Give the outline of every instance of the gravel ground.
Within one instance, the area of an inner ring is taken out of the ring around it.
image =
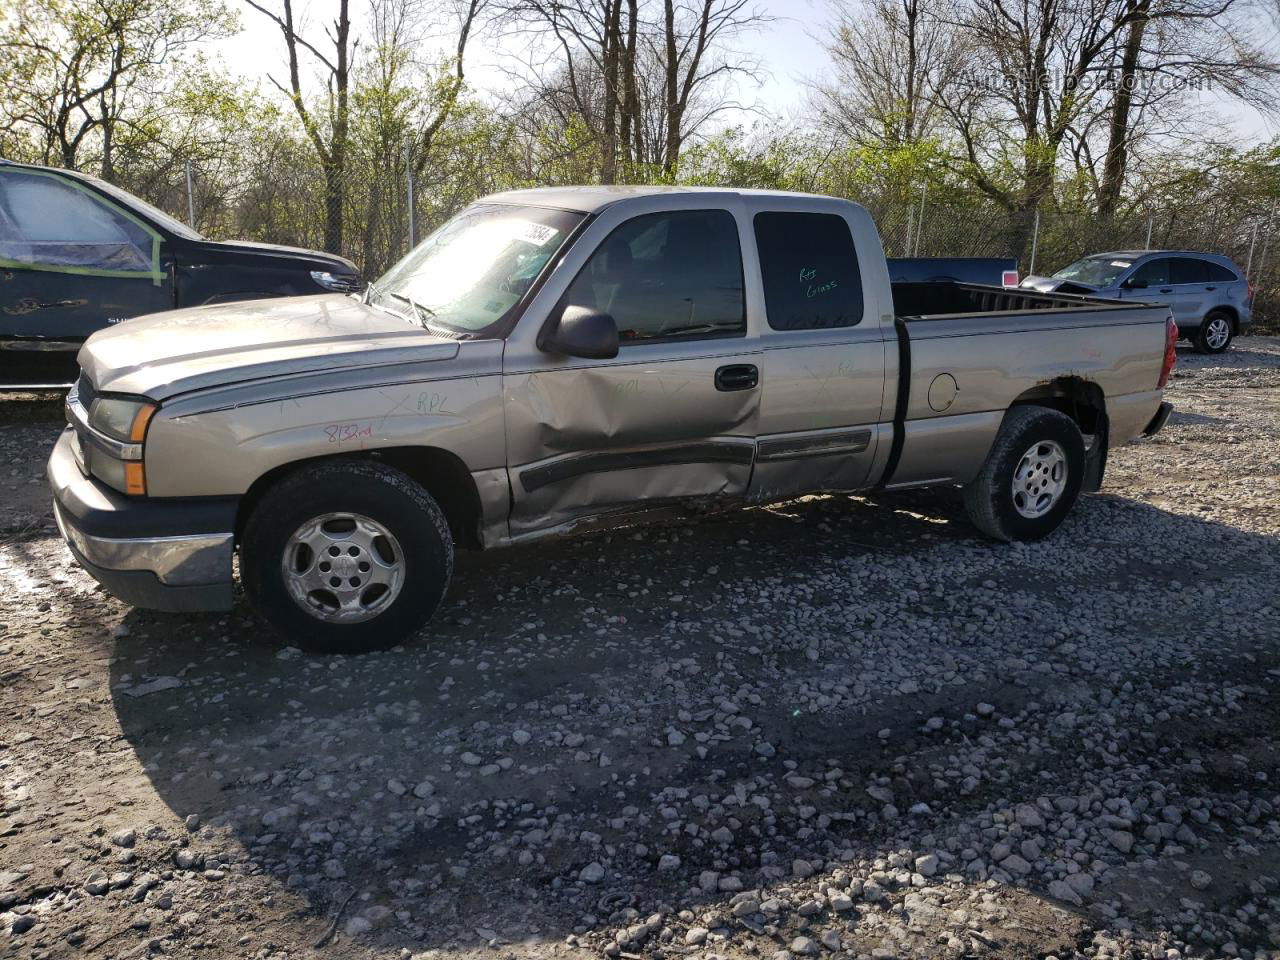
[[[1170,395],[1179,409],[1161,436],[1114,452],[1104,493],[1085,499],[1055,538],[1032,546],[998,546],[975,537],[953,495],[815,498],[678,525],[461,558],[453,589],[429,634],[410,647],[358,658],[316,658],[282,645],[244,605],[228,616],[179,617],[132,611],[105,595],[70,560],[51,523],[42,465],[59,428],[57,400],[0,403],[0,447],[9,463],[0,535],[0,953],[17,956],[394,957],[999,957],[1280,957],[1280,338],[1252,337],[1218,360],[1182,353]]]

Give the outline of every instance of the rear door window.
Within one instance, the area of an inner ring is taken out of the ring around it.
[[[861,322],[864,310],[861,276],[852,236],[845,218],[832,214],[789,212],[763,212],[754,217],[754,230],[760,259],[769,327],[778,330],[830,329],[854,326]]]
[[[1131,279],[1135,281],[1145,282],[1148,287],[1155,287],[1170,284],[1170,277],[1169,268],[1170,262],[1168,258],[1157,258],[1141,265],[1135,271]]]
[[[157,272],[158,234],[92,193],[60,177],[38,171],[12,170],[0,172],[0,262],[13,266],[102,275],[151,275]]]
[[[1202,284],[1208,282],[1207,261],[1186,257],[1172,258],[1172,282],[1176,284]]]
[[[1217,283],[1238,281],[1239,277],[1232,270],[1222,265],[1212,261],[1204,261],[1208,276],[1208,281]]]

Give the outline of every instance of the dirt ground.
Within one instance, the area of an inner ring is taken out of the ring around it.
[[[1280,957],[1280,338],[1250,337],[1219,359],[1182,352],[1170,395],[1178,410],[1161,436],[1114,451],[1103,493],[1084,499],[1058,535],[1038,545],[995,545],[974,534],[953,494],[816,498],[674,525],[460,558],[453,588],[432,628],[411,645],[359,658],[316,658],[284,645],[241,603],[230,616],[171,616],[130,610],[105,594],[71,561],[52,524],[42,467],[62,423],[57,397],[0,400],[4,508],[0,533],[0,955],[28,957],[759,957]]]

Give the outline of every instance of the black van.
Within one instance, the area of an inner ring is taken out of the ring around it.
[[[78,346],[94,331],[130,318],[180,307],[330,291],[355,292],[363,286],[357,268],[347,259],[319,251],[257,243],[210,241],[167,214],[97,178],[66,170],[0,161],[0,388],[66,387],[75,379]]]

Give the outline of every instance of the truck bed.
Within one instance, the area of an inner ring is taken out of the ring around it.
[[[1135,301],[1117,301],[1063,293],[1046,293],[1020,288],[1011,289],[987,285],[941,281],[937,282],[899,282],[891,284],[895,315],[904,319],[927,319],[932,317],[1051,310],[1088,310],[1111,309],[1151,305]]]
[[[894,442],[886,472],[893,488],[967,481],[980,467],[1008,407],[1033,398],[1041,403],[1093,396],[1107,410],[1111,443],[1123,443],[1137,435],[1160,405],[1159,377],[1169,308],[1163,305],[961,283],[925,282],[891,284],[895,310],[898,386],[894,420]]]

